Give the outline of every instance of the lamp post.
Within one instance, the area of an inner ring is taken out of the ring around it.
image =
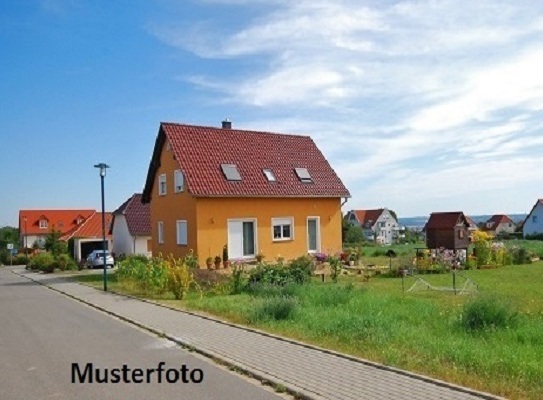
[[[23,217],[24,225],[24,244],[23,242],[25,249],[25,265],[28,266],[28,262],[27,243],[27,216]]]
[[[100,172],[101,184],[101,194],[102,216],[102,227],[103,249],[103,263],[104,261],[103,270],[103,285],[104,291],[107,291],[107,270],[106,247],[105,221],[105,212],[104,189],[104,179],[106,175],[106,169],[110,167],[104,163],[100,163],[93,166],[96,168],[99,168]]]

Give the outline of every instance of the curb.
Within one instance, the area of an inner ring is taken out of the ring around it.
[[[321,352],[386,371],[409,377],[421,381],[488,400],[507,400],[503,397],[457,385],[437,379],[356,357],[273,334],[204,315],[191,311],[182,310],[150,300],[124,294],[109,290],[108,293],[128,298],[171,310],[247,331]],[[281,385],[286,388],[286,392],[298,399],[309,400],[315,400],[322,398],[319,393],[307,391],[299,388],[295,388],[290,384],[270,375],[250,370],[246,367],[232,360],[227,359],[210,351],[199,349],[181,339],[147,326],[140,322],[117,314],[70,294],[12,270],[11,272],[87,305],[127,322],[172,341],[186,349],[207,357],[220,364],[233,367],[240,370],[245,374],[265,383],[270,382],[275,385]],[[92,288],[94,287],[77,282],[70,281],[83,286]],[[65,280],[70,278],[59,277]]]

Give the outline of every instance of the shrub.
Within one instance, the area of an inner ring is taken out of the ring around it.
[[[50,273],[54,271],[55,265],[55,259],[51,253],[46,252],[44,253],[40,253],[34,256],[29,263],[30,268],[33,270],[38,270],[42,271],[46,273]]]
[[[469,332],[473,332],[498,329],[510,327],[516,322],[517,314],[511,311],[509,306],[502,300],[494,296],[481,296],[465,304],[461,320],[461,323],[464,329]]]
[[[67,254],[61,254],[57,257],[56,261],[56,265],[61,271],[77,269],[77,265],[73,259]]]
[[[512,261],[514,265],[528,264],[532,262],[532,254],[526,249],[521,247],[517,247],[515,246],[510,250]]]
[[[272,297],[268,297],[258,300],[256,305],[252,310],[249,317],[250,322],[255,322],[271,320],[285,320],[291,318],[298,306],[298,301],[296,298],[288,296],[274,296]]]
[[[248,286],[260,283],[283,286],[288,283],[303,284],[310,281],[312,272],[310,259],[306,257],[299,257],[291,262],[290,264],[284,264],[281,262],[274,264],[259,265],[254,269],[250,271],[247,281]]]
[[[200,294],[202,294],[201,290],[189,266],[186,262],[186,258],[182,260],[176,259],[171,255],[167,260],[161,260],[163,266],[167,274],[167,288],[173,293],[176,300],[182,300],[192,287],[200,291]]]

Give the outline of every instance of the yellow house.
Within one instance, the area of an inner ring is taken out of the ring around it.
[[[150,203],[153,253],[181,257],[191,250],[197,254],[202,267],[207,257],[222,256],[223,247],[227,244],[229,260],[253,260],[260,253],[268,260],[279,257],[290,259],[309,253],[329,253],[342,251],[341,229],[342,223],[341,206],[350,194],[310,137],[232,129],[230,121],[223,121],[222,128],[206,127],[162,122],[157,136],[141,202]]]

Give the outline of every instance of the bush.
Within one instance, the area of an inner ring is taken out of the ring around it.
[[[461,323],[464,329],[469,332],[473,332],[498,329],[510,327],[516,322],[517,314],[511,311],[509,306],[502,300],[494,296],[483,296],[475,299],[465,305],[462,316]]]
[[[55,260],[52,254],[47,252],[45,253],[40,253],[32,257],[29,263],[30,268],[33,270],[38,270],[42,271],[46,273],[53,273],[55,266]]]
[[[510,250],[512,261],[514,265],[528,264],[532,262],[532,255],[527,249],[520,247],[514,247]]]
[[[182,300],[192,287],[199,289],[199,287],[189,267],[184,260],[180,260],[170,257],[165,263],[167,270],[167,285],[169,290],[173,293],[176,300]]]
[[[77,269],[77,265],[75,261],[67,254],[61,254],[57,257],[56,261],[56,265],[61,271],[68,270],[73,270]]]
[[[275,296],[271,297],[267,297],[259,300],[251,312],[249,317],[249,321],[254,323],[255,322],[271,320],[285,320],[291,318],[298,306],[298,301],[296,298],[288,296]]]
[[[26,258],[24,254],[17,254],[12,257],[10,256],[10,252],[6,250],[2,250],[1,252],[0,250],[0,265],[25,265],[26,263]]]
[[[290,264],[286,265],[281,263],[275,264],[260,265],[249,272],[248,285],[253,285],[259,283],[283,286],[288,283],[303,284],[310,281],[312,272],[310,259],[306,257],[301,257],[292,261]]]

